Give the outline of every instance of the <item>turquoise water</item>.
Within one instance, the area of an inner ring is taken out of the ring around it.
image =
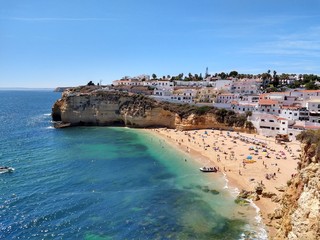
[[[184,160],[187,156],[168,145],[162,140],[150,135],[146,131],[123,128],[91,127],[83,127],[64,129],[53,129],[50,114],[52,105],[61,94],[47,91],[0,91],[1,116],[0,137],[0,165],[11,165],[17,170],[11,174],[0,174],[0,239],[239,239],[249,232],[257,236],[260,227],[255,225],[254,209],[250,207],[239,207],[234,204],[234,199],[229,190],[223,188],[225,184],[224,178],[218,175],[214,178],[206,174],[201,174],[196,163],[190,159]]]

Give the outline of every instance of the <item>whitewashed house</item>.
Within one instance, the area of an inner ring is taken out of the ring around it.
[[[309,121],[311,122],[315,122],[320,123],[320,99],[312,99],[306,102],[306,108],[308,109],[309,113]]]

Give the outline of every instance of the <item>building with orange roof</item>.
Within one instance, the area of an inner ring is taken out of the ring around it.
[[[295,96],[301,98],[301,100],[307,100],[311,98],[312,97],[320,97],[320,90],[296,90],[291,92],[291,96]]]
[[[280,113],[280,108],[281,106],[278,101],[269,99],[259,99],[258,106],[258,111],[263,113],[267,113],[277,115]]]

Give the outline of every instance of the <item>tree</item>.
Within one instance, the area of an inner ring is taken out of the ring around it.
[[[91,81],[90,80],[87,84],[87,86],[94,86],[95,84]]]
[[[220,79],[226,79],[227,75],[226,73],[222,72],[218,75],[222,78]]]
[[[229,76],[234,78],[238,76],[238,72],[236,71],[231,71],[229,74]]]
[[[305,84],[306,91],[307,90],[316,90],[320,88],[316,85],[315,86],[315,82],[313,81],[311,81]]]
[[[157,75],[153,73],[152,76],[153,79],[155,80],[157,77]]]

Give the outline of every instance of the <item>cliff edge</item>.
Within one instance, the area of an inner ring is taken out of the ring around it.
[[[281,202],[281,207],[275,210],[275,212],[272,217],[273,220],[278,229],[278,231],[274,239],[278,240],[283,239],[288,239],[293,240],[304,239],[313,240],[320,239],[320,131],[313,131],[302,132],[297,138],[302,142],[302,153],[300,162],[298,164],[298,173],[292,176],[292,179],[287,182],[288,187],[283,196]]]
[[[63,92],[62,98],[56,101],[52,108],[52,117],[53,121],[61,122],[59,126],[79,126],[83,125],[104,126],[123,126],[140,128],[157,127],[166,127],[176,129],[185,130],[211,128],[229,129],[234,128],[239,131],[254,132],[254,128],[251,122],[246,121],[247,117],[244,114],[240,115],[233,112],[222,109],[216,109],[212,107],[198,107],[187,104],[176,104],[156,101],[143,95],[100,89],[94,86],[86,86],[84,87],[70,88]]]

